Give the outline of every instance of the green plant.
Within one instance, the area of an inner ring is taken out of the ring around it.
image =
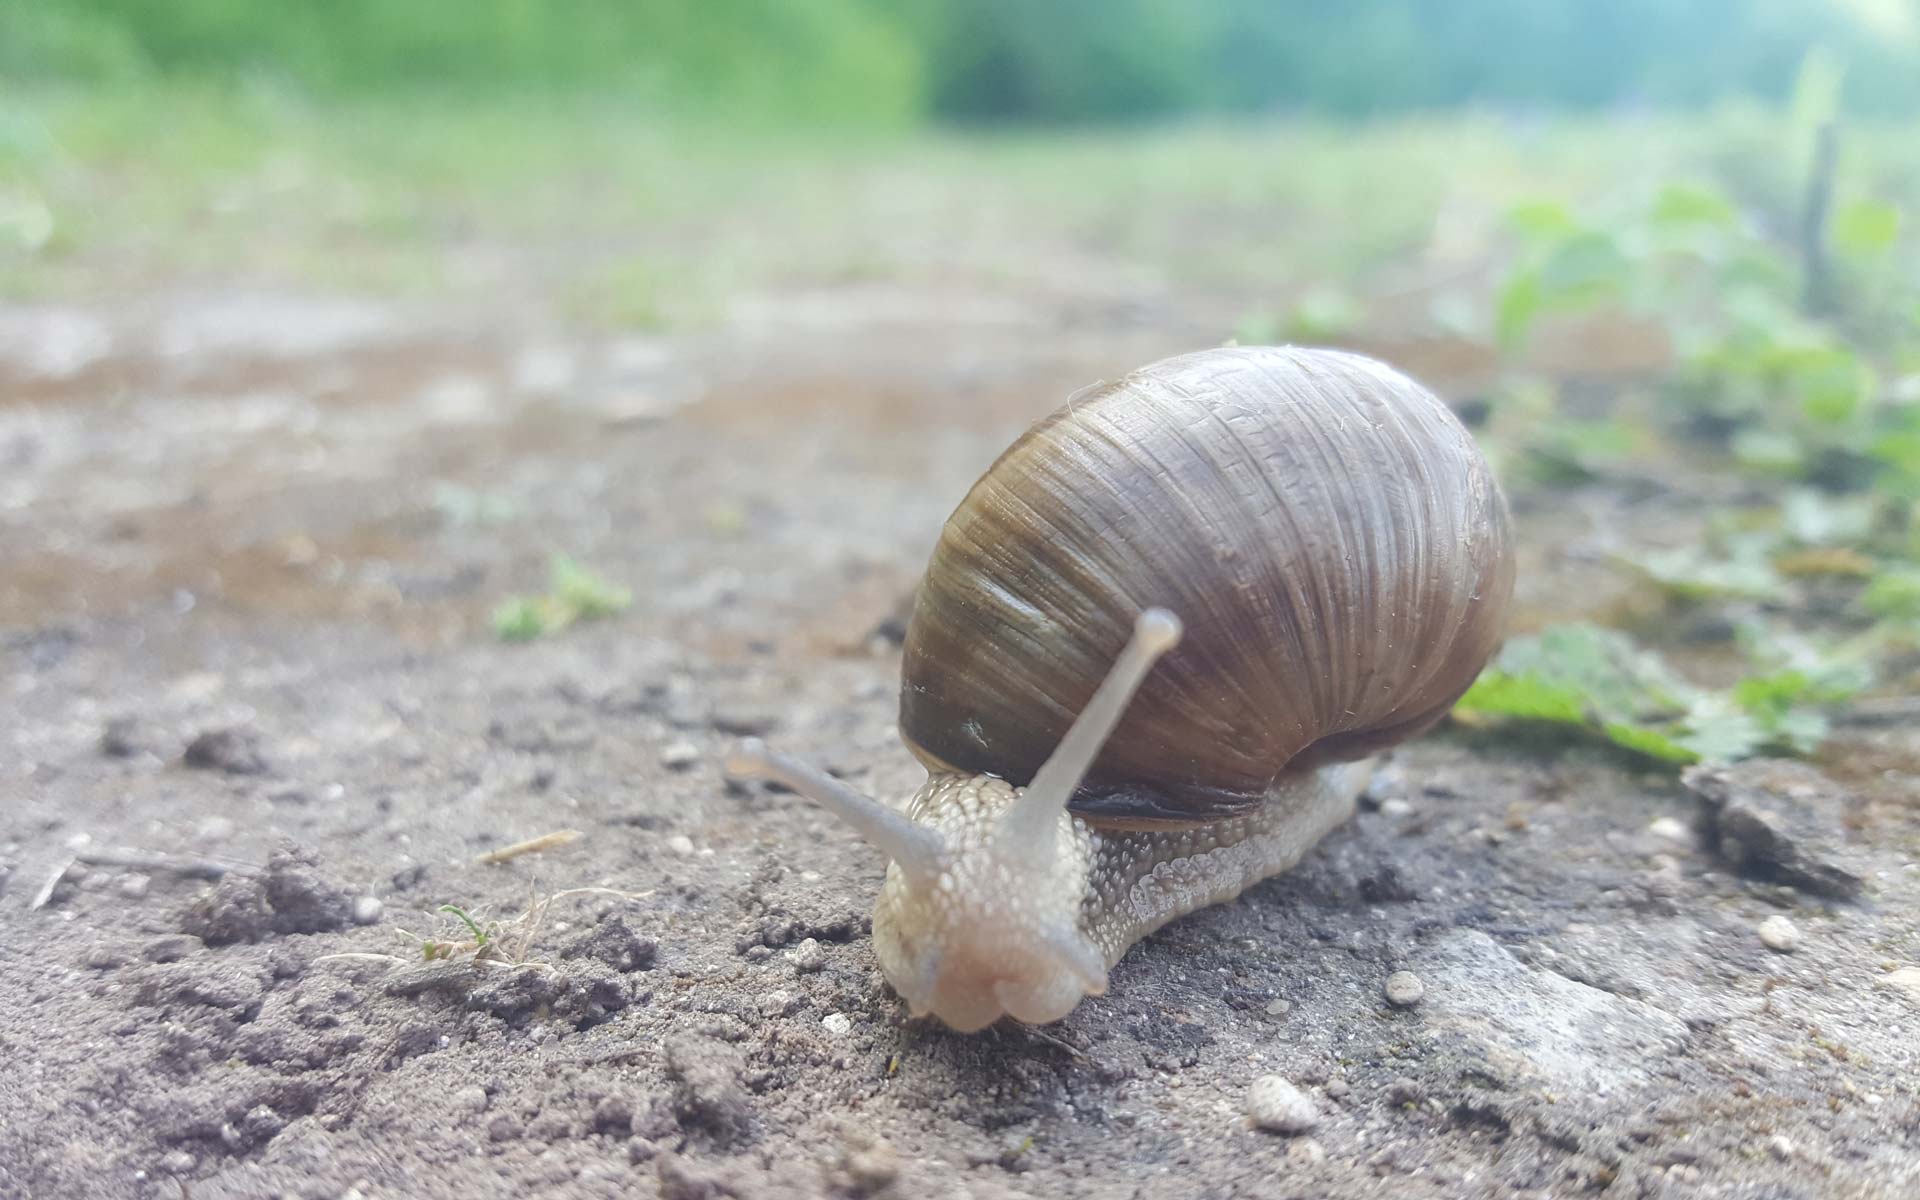
[[[497,608],[492,618],[495,634],[505,641],[527,641],[558,633],[579,621],[599,619],[619,614],[632,604],[631,589],[609,583],[564,555],[555,555],[550,570],[550,586],[547,594],[512,598]]]
[[[1700,687],[1686,681],[1659,656],[1640,647],[1622,633],[1588,624],[1567,624],[1510,642],[1455,707],[1456,716],[1470,724],[1517,722],[1567,734],[1600,739],[1639,755],[1670,764],[1739,759],[1769,750],[1804,754],[1815,749],[1828,732],[1827,712],[1865,686],[1869,678],[1862,668],[1841,664],[1775,669],[1751,675],[1725,691]]]

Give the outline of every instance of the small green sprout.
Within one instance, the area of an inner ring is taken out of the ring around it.
[[[566,555],[556,555],[551,566],[550,591],[545,595],[513,598],[499,606],[492,615],[494,634],[504,641],[530,641],[560,632],[579,621],[607,618],[623,611],[632,604],[632,590],[606,582]]]

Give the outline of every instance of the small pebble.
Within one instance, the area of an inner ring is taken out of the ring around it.
[[[452,1099],[456,1107],[467,1112],[477,1113],[485,1110],[489,1102],[488,1094],[483,1087],[476,1085],[469,1085],[454,1092]]]
[[[691,838],[683,834],[676,834],[667,838],[665,844],[668,850],[678,856],[685,857],[693,855],[695,848]]]
[[[211,843],[224,842],[233,836],[237,827],[234,821],[225,817],[213,817],[203,822],[196,833],[199,841]]]
[[[91,969],[100,970],[110,969],[124,965],[128,960],[126,953],[116,948],[108,946],[96,946],[89,949],[84,958],[84,964]]]
[[[786,955],[796,972],[809,973],[821,970],[826,965],[827,959],[826,953],[817,939],[809,937],[804,939]]]
[[[1920,967],[1906,967],[1892,970],[1878,981],[1881,986],[1899,990],[1913,998],[1916,1002],[1920,1002]]]
[[[1391,800],[1403,800],[1408,788],[1405,771],[1397,765],[1390,764],[1376,770],[1369,780],[1362,798],[1363,804],[1378,809]]]
[[[700,761],[701,755],[698,745],[686,740],[678,740],[662,748],[659,755],[660,764],[672,770],[682,771],[690,768]]]
[[[193,1170],[197,1161],[194,1155],[184,1150],[174,1150],[163,1156],[159,1164],[161,1170],[167,1173],[177,1175],[184,1174]]]
[[[1776,1134],[1767,1141],[1767,1149],[1772,1156],[1781,1161],[1791,1160],[1795,1154],[1795,1147],[1792,1141],[1784,1135]]]
[[[1690,841],[1689,829],[1680,821],[1671,817],[1660,817],[1649,824],[1647,832],[1656,837],[1679,843]]]
[[[354,901],[352,916],[355,921],[362,925],[371,925],[380,920],[384,910],[383,901],[371,896],[363,896]]]
[[[142,949],[142,956],[152,962],[161,963],[178,962],[204,945],[199,938],[183,934],[171,934],[152,939]]]
[[[1267,1015],[1275,1017],[1284,1017],[1290,1012],[1293,1006],[1289,999],[1279,998],[1268,1003],[1264,1008]]]
[[[1792,953],[1800,942],[1800,933],[1796,925],[1788,918],[1782,915],[1773,915],[1761,922],[1757,930],[1760,941],[1769,949],[1781,953]]]
[[[1394,797],[1382,801],[1379,810],[1383,816],[1396,819],[1404,818],[1412,815],[1415,810],[1413,805],[1404,799]]]
[[[633,1113],[631,1102],[624,1096],[615,1095],[604,1097],[594,1106],[592,1119],[593,1127],[597,1132],[627,1135],[631,1132]]]
[[[843,1036],[852,1031],[852,1019],[843,1013],[836,1012],[829,1014],[822,1019],[822,1026],[831,1034],[835,1036]]]
[[[884,1140],[877,1140],[870,1145],[848,1151],[843,1159],[843,1169],[857,1192],[863,1196],[882,1191],[893,1185],[900,1173],[899,1159],[891,1144]]]
[[[487,1133],[490,1140],[496,1142],[514,1141],[522,1136],[523,1126],[518,1118],[508,1113],[499,1113],[487,1124]]]
[[[1257,1128],[1287,1134],[1303,1133],[1315,1127],[1319,1120],[1319,1114],[1311,1099],[1282,1076],[1268,1075],[1255,1080],[1249,1089],[1246,1101],[1246,1114]]]
[[[1343,1078],[1334,1078],[1328,1082],[1325,1088],[1325,1092],[1328,1097],[1337,1100],[1343,1099],[1351,1093],[1351,1085]]]
[[[130,899],[140,899],[146,896],[150,888],[150,877],[144,874],[132,874],[122,878],[118,884],[118,890],[121,895]]]
[[[1407,1008],[1419,1004],[1425,995],[1424,983],[1418,975],[1410,971],[1395,971],[1386,978],[1383,990],[1385,997],[1389,1003],[1397,1007]]]
[[[801,1006],[800,998],[785,990],[776,989],[760,996],[757,1002],[758,1011],[765,1017],[774,1017],[790,1015]]]
[[[1297,1166],[1309,1165],[1323,1162],[1327,1156],[1325,1148],[1316,1140],[1310,1137],[1303,1137],[1295,1140],[1287,1147],[1286,1157],[1290,1163]]]

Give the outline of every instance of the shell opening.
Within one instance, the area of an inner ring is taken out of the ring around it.
[[[916,884],[930,884],[939,876],[945,857],[945,847],[938,833],[846,785],[823,770],[782,753],[771,751],[757,739],[749,739],[727,758],[727,769],[736,775],[766,778],[782,783],[837,816],[888,857]]]
[[[1163,608],[1149,608],[1136,619],[1133,634],[1101,684],[1016,803],[1001,818],[999,838],[1004,846],[1032,846],[1038,856],[1051,851],[1057,821],[1124,715],[1126,709],[1156,661],[1180,642],[1184,629],[1175,614]]]

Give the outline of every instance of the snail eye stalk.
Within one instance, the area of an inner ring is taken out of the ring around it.
[[[937,879],[945,861],[945,848],[939,835],[881,803],[858,792],[821,769],[770,749],[757,739],[749,739],[728,757],[727,766],[734,774],[771,779],[789,787],[839,817],[876,848],[886,854],[916,886],[930,885]]]

